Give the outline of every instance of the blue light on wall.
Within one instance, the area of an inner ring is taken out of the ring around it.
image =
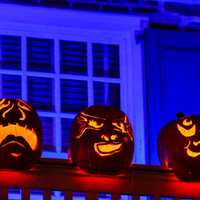
[[[91,18],[93,23],[86,23],[84,29],[82,24],[77,22],[77,17],[71,12],[69,16],[73,16],[74,20],[69,21],[69,27],[62,26],[66,21],[65,16],[60,21],[55,19],[46,8],[28,6],[24,9],[25,17],[21,18],[21,5],[10,5],[9,16],[1,18],[15,24],[11,26],[6,25],[6,29],[2,28],[2,24],[0,24],[1,35],[0,36],[0,86],[0,96],[15,97],[22,98],[35,106],[38,112],[42,122],[44,131],[43,144],[43,157],[67,159],[68,134],[73,119],[77,112],[87,106],[94,104],[110,104],[123,110],[130,112],[132,118],[139,113],[132,114],[133,107],[131,102],[136,102],[132,93],[132,87],[134,80],[131,78],[133,73],[131,68],[135,61],[139,65],[140,61],[137,62],[138,55],[132,62],[132,45],[132,38],[128,35],[133,31],[132,26],[135,22],[137,29],[140,22],[129,17],[124,19],[122,15],[108,16],[109,20],[105,20],[105,23],[95,23],[103,19],[105,14]],[[139,145],[142,147],[138,152],[137,159],[144,162],[144,152],[143,145]],[[42,19],[34,14],[39,14],[37,9],[42,9],[42,12],[49,12],[48,15],[44,14]],[[52,12],[63,13],[55,15],[59,17],[67,13],[54,8]],[[0,15],[7,15],[7,10],[4,14],[3,10]],[[135,53],[139,55],[141,53],[139,49]],[[130,78],[133,82],[127,83]],[[85,13],[81,13],[85,19]],[[86,31],[79,31],[80,28]],[[0,5],[0,9],[4,10]],[[121,26],[117,26],[118,22]]]

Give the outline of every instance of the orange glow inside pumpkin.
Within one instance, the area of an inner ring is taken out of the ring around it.
[[[32,110],[30,106],[23,101],[21,100],[19,100],[17,104],[18,106],[19,112],[20,110],[22,117],[18,120],[25,120],[26,119],[26,115],[24,111],[22,110],[25,110],[31,112],[31,110]]]
[[[195,135],[196,133],[196,125],[194,124],[193,123],[191,119],[184,119],[182,123],[185,127],[191,127],[188,129],[184,128],[184,127],[177,123],[177,128],[180,133],[185,137],[187,137],[187,138]],[[186,152],[188,156],[194,158],[200,155],[200,152],[197,152],[193,151],[190,149],[191,141],[189,140],[188,144],[183,148],[186,149]],[[195,142],[194,140],[192,143],[194,146],[198,146],[200,143],[200,141]]]
[[[118,141],[117,142],[118,136],[117,134],[110,135],[106,135],[104,134],[100,136],[103,141],[102,141],[94,143],[93,147],[96,153],[99,155],[103,157],[105,156],[109,156],[117,153],[121,151],[123,143]],[[98,117],[87,114],[83,112],[81,112],[77,119],[80,126],[79,133],[76,137],[76,139],[80,139],[86,132],[86,130],[99,130],[97,131],[103,130],[103,129],[106,124],[106,118]],[[123,134],[127,135],[130,140],[133,141],[133,137],[130,131],[130,125],[127,116],[125,116],[125,117],[111,122],[112,128],[114,130],[118,132],[118,134]],[[127,142],[127,138],[125,138],[125,142]]]
[[[18,119],[20,120],[24,120],[26,119],[26,115],[24,111],[23,110],[29,111],[29,113],[32,109],[27,103],[23,101],[18,99],[18,104],[17,102],[18,108],[22,116],[22,117]],[[14,107],[14,103],[11,105],[11,101],[9,99],[7,103],[5,103],[6,98],[5,100],[5,98],[1,100],[0,103],[0,110],[4,109],[2,108],[7,108],[3,113],[2,115],[4,119],[5,117],[6,119],[6,114],[10,112],[13,108]],[[10,105],[12,106],[10,107],[9,107]]]
[[[121,151],[122,143],[118,143],[114,144],[116,143],[103,142],[99,142],[94,144],[94,149],[96,153],[103,157],[106,156],[112,155]]]
[[[190,157],[194,158],[200,155],[200,152],[195,152],[191,150],[190,149],[189,147],[191,143],[190,140],[188,144],[186,147],[184,147],[186,150],[187,155]],[[198,143],[200,142],[199,140]]]
[[[9,125],[5,126],[0,125],[0,143],[9,135],[14,135],[16,137],[20,136],[23,137],[30,146],[32,150],[36,150],[38,144],[38,140],[35,132],[34,129],[31,130],[25,127],[22,127],[17,124],[7,124]]]
[[[177,123],[177,128],[181,134],[185,137],[190,137],[194,135],[195,135],[196,131],[196,125],[194,124],[190,129],[186,129],[178,124]]]
[[[33,128],[31,130],[26,127],[19,126],[17,122],[16,124],[9,124],[6,126],[4,126],[0,125],[0,144],[8,135],[12,135],[16,137],[20,136],[23,137],[30,146],[32,150],[36,150],[38,143],[37,135],[36,134]],[[20,111],[21,115],[22,116],[18,119],[22,121],[26,119],[26,113],[24,112],[25,110],[31,113],[32,109],[27,103],[23,101],[18,99],[17,106],[18,104],[18,110]],[[11,102],[9,99],[7,103],[5,103],[6,99],[7,98],[3,98],[0,102],[0,110],[4,109],[2,108],[8,108],[3,112],[2,116],[5,118],[6,118],[6,114],[10,112],[13,108],[14,107],[14,103],[11,104]],[[13,156],[17,156],[15,152],[13,155]],[[16,142],[19,144],[21,143]]]
[[[78,118],[80,125],[81,123],[80,130],[80,134],[75,137],[78,139],[80,139],[84,134],[87,129],[100,130],[104,125],[104,123],[100,122],[99,124],[97,120],[99,119],[104,120],[106,119],[100,118],[86,114],[83,112],[81,112],[80,116]],[[84,125],[86,124],[87,126]]]
[[[21,156],[21,153],[17,153],[11,152],[13,153],[10,153],[13,157],[18,158]]]
[[[5,108],[10,105],[10,101],[7,102],[9,103],[5,103],[6,98],[5,100],[5,98],[1,100],[0,103],[0,109],[1,111],[4,107]]]
[[[88,123],[88,125],[96,129],[98,129],[102,128],[104,124],[102,123],[98,124],[98,122],[94,120],[89,120]]]
[[[104,140],[105,141],[99,142],[94,143],[94,149],[97,154],[101,156],[107,156],[112,155],[121,151],[122,143],[118,142],[115,141],[119,138],[118,137],[117,134],[114,134],[110,136],[110,138],[106,135],[103,134],[100,138]]]
[[[127,129],[126,131],[124,123],[120,122],[113,122],[112,125],[114,126],[114,130],[120,131],[119,130],[123,133],[127,133]]]
[[[79,139],[84,135],[85,131],[89,129],[94,130],[101,130],[101,129],[104,125],[104,123],[98,121],[102,121],[106,120],[105,118],[101,118],[86,114],[83,112],[82,111],[78,119],[80,124],[80,131],[79,135],[76,136],[77,139]],[[112,122],[113,130],[115,130],[121,132],[123,134],[128,134],[129,137],[132,142],[133,140],[133,138],[131,134],[128,129],[129,124],[127,116],[125,116],[125,118],[121,120],[123,121]]]

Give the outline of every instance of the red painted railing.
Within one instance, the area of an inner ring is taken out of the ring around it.
[[[85,173],[66,161],[62,160],[45,159],[38,163],[34,169],[24,171],[0,170],[0,186],[1,190],[0,195],[0,200],[8,200],[8,188],[12,187],[22,189],[21,199],[26,200],[30,199],[30,191],[33,189],[39,189],[43,191],[43,200],[51,200],[51,191],[56,190],[64,192],[65,199],[69,200],[72,199],[73,192],[85,192],[87,200],[93,200],[98,199],[99,193],[111,193],[112,200],[119,200],[121,194],[128,194],[132,196],[132,199],[137,200],[142,196],[150,196],[156,199],[160,199],[162,197],[171,197],[175,199],[184,198],[200,199],[200,182],[180,182],[175,176],[172,171],[156,166],[132,165],[128,170],[126,174],[122,174],[115,176],[89,174]]]

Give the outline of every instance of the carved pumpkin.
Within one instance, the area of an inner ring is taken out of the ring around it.
[[[163,166],[172,168],[179,179],[187,181],[191,181],[200,180],[200,122],[200,116],[196,115],[192,116],[186,116],[178,114],[178,120],[172,121],[162,128],[159,136],[158,145],[158,151],[161,162]]]
[[[30,105],[23,101],[18,99],[12,99],[4,98],[0,100],[0,168],[26,169],[32,167],[33,163],[40,157],[41,151],[41,143],[42,133],[41,124],[37,114],[35,110]]]
[[[96,173],[114,174],[119,173],[127,169],[131,162],[133,154],[133,144],[134,140],[133,138],[132,129],[127,116],[122,112],[110,106],[99,106],[95,105],[87,108],[76,116],[74,122],[72,129],[71,155],[72,161],[78,165],[82,169],[87,172]]]

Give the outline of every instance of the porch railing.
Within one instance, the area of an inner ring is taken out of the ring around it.
[[[123,194],[131,195],[133,200],[138,200],[142,196],[150,196],[157,200],[163,197],[171,197],[177,200],[178,199],[185,198],[200,199],[200,182],[182,182],[177,179],[171,170],[165,169],[158,166],[134,165],[131,166],[126,174],[121,174],[116,176],[88,174],[80,170],[66,161],[62,160],[43,159],[42,161],[38,163],[34,169],[24,171],[0,170],[0,200],[8,200],[8,188],[13,187],[22,189],[21,198],[22,200],[26,200],[30,199],[30,191],[33,189],[39,189],[43,191],[43,200],[51,200],[51,191],[55,190],[63,192],[65,200],[69,200],[73,199],[73,192],[85,192],[87,200],[97,200],[99,193],[110,193],[113,200],[119,200],[122,193]]]

